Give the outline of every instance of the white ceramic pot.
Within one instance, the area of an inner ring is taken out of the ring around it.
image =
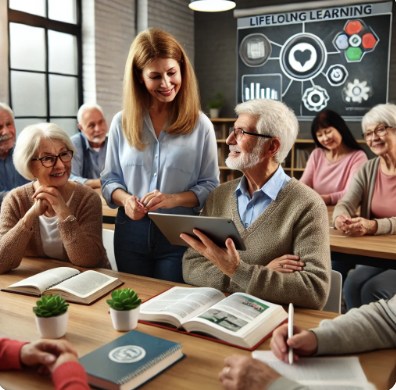
[[[219,110],[221,109],[215,108],[211,108],[213,109],[209,109],[210,113],[210,118],[218,118],[219,116]]]
[[[110,312],[113,324],[114,329],[118,331],[128,331],[136,328],[139,316],[140,310],[140,304],[138,307],[132,310],[122,311],[116,310],[110,307]]]
[[[39,317],[35,316],[38,329],[40,334],[42,338],[49,338],[56,339],[61,337],[66,334],[69,315],[68,310],[63,314],[58,316],[50,317]]]

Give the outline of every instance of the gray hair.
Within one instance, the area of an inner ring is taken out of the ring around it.
[[[0,111],[4,111],[3,110],[8,112],[11,116],[14,121],[14,115],[12,110],[7,104],[3,103],[0,102]]]
[[[67,133],[54,123],[37,123],[39,124],[30,125],[24,128],[18,138],[15,147],[13,157],[13,162],[16,169],[22,176],[28,180],[34,180],[35,178],[31,171],[31,159],[34,158],[43,139],[59,140],[63,142],[68,150],[75,152],[75,148]]]
[[[376,126],[380,124],[386,124],[387,126],[396,127],[396,104],[387,103],[389,104],[380,104],[375,106],[369,111],[365,115],[362,120],[362,127],[364,134],[366,131],[368,126],[374,125]]]
[[[79,109],[77,115],[77,119],[79,124],[81,124],[82,120],[82,117],[85,112],[89,110],[96,109],[101,112],[104,117],[104,114],[102,109],[98,104],[94,103],[84,103]]]
[[[265,134],[279,139],[281,146],[274,158],[275,162],[281,163],[287,156],[296,140],[299,130],[299,125],[296,117],[291,109],[281,102],[269,99],[256,99],[239,104],[235,107],[235,111],[238,116],[242,114],[250,114],[258,117],[256,128],[259,134]]]

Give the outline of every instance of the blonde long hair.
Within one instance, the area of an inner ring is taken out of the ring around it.
[[[136,37],[131,45],[125,68],[123,94],[123,105],[122,125],[123,133],[129,145],[139,150],[143,150],[146,146],[142,140],[142,129],[144,112],[150,105],[150,95],[144,84],[139,82],[137,74],[141,74],[144,67],[158,58],[173,59],[179,63],[181,71],[182,81],[180,89],[174,100],[170,105],[169,116],[169,126],[164,131],[170,134],[188,134],[193,130],[198,119],[200,108],[198,85],[193,68],[183,48],[171,34],[158,29],[149,29],[142,32]]]

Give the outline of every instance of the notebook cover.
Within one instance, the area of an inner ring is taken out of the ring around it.
[[[87,354],[79,359],[87,374],[116,384],[121,385],[137,377],[151,367],[163,359],[176,352],[182,348],[182,344],[170,341],[133,330],[122,336]],[[132,346],[126,350],[119,347]]]

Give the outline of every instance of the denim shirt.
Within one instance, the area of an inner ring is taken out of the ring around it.
[[[104,169],[106,154],[108,140],[106,138],[104,146],[98,151],[94,150],[89,144],[89,141],[82,132],[72,136],[71,139],[76,149],[75,153],[72,160],[72,168],[70,180],[77,181],[83,184],[89,179],[96,179],[100,178],[100,174]]]
[[[178,207],[171,209],[160,209],[155,212],[190,215],[198,214],[211,191],[219,185],[219,174],[216,139],[212,123],[202,112],[193,131],[185,135],[172,135],[162,131],[157,139],[150,117],[148,113],[144,116],[142,132],[142,141],[148,145],[142,151],[130,146],[124,137],[121,126],[122,112],[118,112],[114,118],[110,127],[108,147],[105,164],[105,168],[101,175],[102,193],[108,204],[111,208],[119,207],[111,201],[112,193],[119,188],[140,199],[146,194],[156,189],[165,194],[171,194],[189,191],[194,192],[200,204],[194,208]]]
[[[9,156],[5,160],[0,158],[0,206],[2,202],[5,194],[15,188],[23,185],[31,181],[26,179],[17,172],[14,166],[13,162],[13,158],[14,146],[11,150]]]
[[[286,175],[282,167],[279,165],[278,169],[268,181],[264,185],[261,189],[254,192],[251,199],[248,189],[247,179],[244,175],[233,193],[236,195],[238,204],[238,210],[242,224],[247,228],[260,216],[273,200],[275,200],[278,194],[286,185],[291,179],[290,177]]]

